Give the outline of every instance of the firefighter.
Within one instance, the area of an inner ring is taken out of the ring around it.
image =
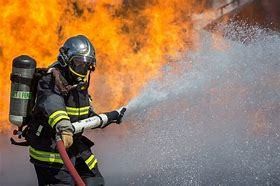
[[[74,134],[74,129],[71,123],[93,116],[98,116],[93,110],[90,103],[91,98],[88,93],[88,89],[90,77],[90,72],[94,71],[96,65],[95,50],[88,38],[82,35],[79,35],[68,38],[59,51],[58,60],[48,68],[47,73],[38,81],[35,106],[34,107],[27,137],[30,144],[30,160],[34,165],[38,180],[38,185],[74,185],[71,177],[69,173],[66,169],[58,152],[55,144],[57,140],[62,140],[69,156],[79,174],[87,185],[104,185],[104,180],[98,168],[98,163],[96,158],[90,148],[95,144],[90,140],[81,134],[83,133]],[[99,126],[103,128],[112,123],[116,123],[121,114],[118,111],[106,112],[106,122]]]

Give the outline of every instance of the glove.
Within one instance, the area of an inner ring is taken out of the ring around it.
[[[102,128],[106,127],[107,126],[112,123],[115,123],[120,124],[122,121],[122,119],[126,110],[126,108],[125,107],[121,107],[120,109],[110,112],[106,113],[103,113],[107,116],[108,120],[107,122],[102,124],[101,127]]]
[[[108,115],[108,121],[110,121],[110,123],[115,123],[120,124],[122,121],[122,119],[126,110],[126,109],[125,107],[121,107],[121,108],[115,111],[110,112]]]
[[[123,107],[118,110],[116,111],[119,113],[118,117],[116,121],[117,124],[120,124],[122,121],[122,119],[126,110],[126,109],[127,108]]]
[[[56,131],[56,140],[62,140],[64,144],[65,148],[69,148],[72,145],[73,141],[73,135],[74,129],[70,121],[68,120],[62,120],[58,122],[55,127]]]
[[[61,133],[61,138],[63,142],[66,149],[70,147],[73,143],[73,133],[68,131],[64,131],[62,132]]]

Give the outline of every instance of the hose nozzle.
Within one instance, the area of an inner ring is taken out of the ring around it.
[[[116,122],[118,124],[120,124],[122,121],[122,119],[126,110],[128,110],[124,107],[122,107],[116,111],[120,112],[119,113],[119,116]]]

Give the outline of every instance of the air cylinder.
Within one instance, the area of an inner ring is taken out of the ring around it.
[[[9,119],[12,124],[19,126],[19,127],[23,125],[27,118],[30,114],[32,109],[34,100],[32,92],[33,90],[32,84],[33,82],[33,76],[35,72],[36,68],[36,61],[32,58],[26,55],[22,55],[15,58],[14,59],[12,65],[12,72],[10,77],[11,81],[10,107],[9,115]]]

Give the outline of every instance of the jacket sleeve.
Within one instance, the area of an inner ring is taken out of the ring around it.
[[[53,128],[59,121],[64,120],[70,120],[70,119],[66,111],[66,108],[63,96],[58,92],[54,84],[54,82],[51,74],[47,74],[49,75],[44,76],[39,80],[37,88],[37,98],[36,103],[37,109],[38,109],[43,113],[46,118],[47,116],[48,124]]]

